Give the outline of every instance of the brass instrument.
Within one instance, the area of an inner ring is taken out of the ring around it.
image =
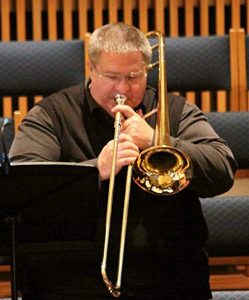
[[[134,174],[133,178],[137,185],[146,191],[156,194],[167,195],[171,195],[179,192],[189,184],[192,174],[191,160],[186,154],[175,148],[170,146],[170,134],[168,108],[167,85],[164,38],[161,32],[153,31],[148,33],[147,32],[147,37],[157,36],[159,42],[158,45],[153,46],[154,49],[158,47],[159,55],[159,61],[148,66],[149,70],[150,69],[159,64],[158,87],[158,102],[157,121],[155,139],[155,145],[141,152],[133,166]]]
[[[114,125],[115,129],[114,138],[113,157],[108,196],[106,219],[106,226],[104,247],[103,258],[101,266],[101,271],[103,279],[110,293],[115,297],[121,296],[121,282],[123,263],[125,243],[129,204],[132,173],[135,183],[144,190],[151,193],[159,195],[171,195],[179,192],[185,188],[189,183],[192,176],[192,168],[190,158],[184,153],[170,145],[170,135],[168,109],[166,70],[164,43],[164,36],[159,31],[152,31],[146,34],[147,38],[154,37],[158,37],[158,44],[154,45],[151,49],[158,48],[159,56],[159,61],[149,65],[148,70],[158,65],[159,72],[158,81],[158,99],[157,119],[155,139],[155,145],[141,152],[133,164],[128,166],[125,191],[123,214],[120,244],[119,259],[116,284],[114,286],[108,278],[106,271],[109,238],[112,209],[115,174],[115,169],[117,154],[118,139],[120,131],[122,115],[118,112],[115,117],[115,121]],[[121,95],[117,95],[116,100],[117,104],[124,104],[125,100],[125,96]]]

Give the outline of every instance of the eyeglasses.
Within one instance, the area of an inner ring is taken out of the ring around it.
[[[124,78],[127,83],[132,85],[133,84],[139,83],[144,77],[147,77],[147,72],[143,70],[141,70],[137,72],[132,72],[125,74],[118,73],[112,72],[108,72],[100,73],[97,69],[95,65],[94,68],[99,77],[100,78],[106,82],[108,84],[116,84],[120,83],[123,78]]]

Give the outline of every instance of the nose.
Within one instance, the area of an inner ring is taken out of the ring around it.
[[[122,77],[116,84],[116,88],[118,93],[123,94],[124,94],[128,91],[130,90],[130,85],[125,77]]]

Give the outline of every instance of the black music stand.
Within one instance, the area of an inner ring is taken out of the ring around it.
[[[11,165],[9,173],[4,175],[0,176],[0,219],[9,225],[11,229],[11,238],[9,238],[11,245],[11,299],[17,300],[16,267],[16,259],[17,243],[23,244],[83,240],[93,240],[95,235],[97,211],[98,177],[98,169],[91,165],[82,163],[44,163],[20,163]]]

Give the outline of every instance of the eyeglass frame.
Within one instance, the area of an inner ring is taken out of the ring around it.
[[[148,74],[147,69],[145,70],[141,70],[137,72],[131,72],[124,74],[112,72],[102,72],[104,73],[99,72],[95,64],[93,67],[97,74],[100,79],[107,80],[105,81],[114,84],[120,83],[123,78],[124,78],[127,83],[131,85],[134,84],[138,83],[142,78],[146,78]],[[138,76],[137,76],[135,75],[137,74],[142,74]],[[134,80],[134,82],[131,81]],[[113,74],[113,78],[112,76]]]

